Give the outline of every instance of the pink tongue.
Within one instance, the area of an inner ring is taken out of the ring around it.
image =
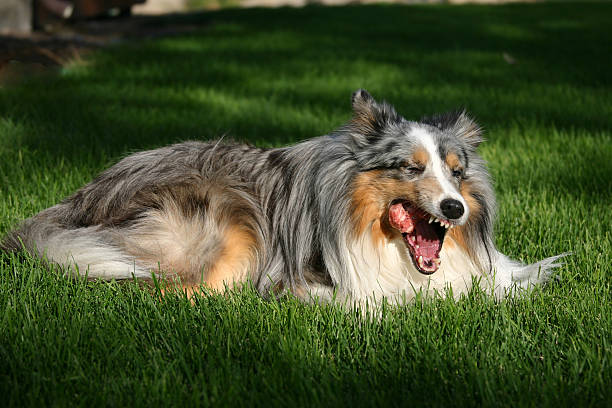
[[[403,233],[409,232],[410,235],[414,237],[419,248],[414,250],[416,257],[422,256],[426,262],[438,257],[440,241],[434,229],[434,226],[427,221],[426,217],[422,217],[416,213],[412,214],[404,208],[403,203],[398,203],[391,206],[389,210],[389,219],[391,226]]]
[[[440,241],[431,224],[425,221],[415,223],[415,232],[416,244],[420,247],[415,251],[417,256],[422,256],[425,258],[433,259],[438,257],[438,253]]]
[[[389,218],[391,226],[397,229],[402,233],[406,232],[411,231],[414,224],[411,218],[409,213],[405,210],[402,203],[398,203],[391,206],[389,210]]]

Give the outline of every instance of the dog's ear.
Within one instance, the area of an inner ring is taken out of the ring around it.
[[[459,138],[464,140],[469,145],[473,148],[476,149],[484,139],[483,139],[481,127],[463,110],[458,115],[454,125],[453,124],[452,130]]]
[[[355,140],[360,144],[366,144],[379,137],[386,126],[391,123],[400,121],[401,119],[392,106],[384,102],[380,103],[376,102],[372,96],[365,89],[359,89],[352,94],[352,101],[353,117],[351,121],[352,126],[356,132],[359,140]]]
[[[354,117],[354,119],[362,119],[368,121],[374,118],[370,118],[372,111],[377,104],[373,97],[364,89],[359,89],[352,93],[352,106]]]
[[[482,130],[478,124],[472,119],[471,119],[464,109],[427,117],[421,119],[420,122],[436,127],[441,130],[448,132],[465,141],[468,145],[474,149],[476,149],[483,140],[482,134]]]

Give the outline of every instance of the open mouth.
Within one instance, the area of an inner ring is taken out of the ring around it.
[[[449,221],[439,219],[404,200],[396,200],[391,205],[389,209],[389,219],[391,226],[399,231],[402,235],[405,244],[412,258],[415,267],[422,273],[428,275],[437,271],[440,265],[440,253],[446,232],[452,225]]]

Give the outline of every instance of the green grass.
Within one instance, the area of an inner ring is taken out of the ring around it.
[[[612,406],[612,281],[610,269],[612,209],[612,85],[610,44],[612,3],[549,3],[532,5],[433,7],[382,6],[259,10],[228,10],[178,18],[202,28],[192,34],[126,44],[96,53],[88,65],[67,67],[57,77],[38,79],[0,90],[0,234],[21,220],[61,200],[126,153],[188,139],[213,138],[223,134],[259,145],[282,145],[328,132],[350,118],[350,92],[361,87],[393,103],[408,119],[465,105],[486,129],[488,141],[481,148],[495,178],[499,204],[497,243],[503,252],[528,262],[566,251],[574,252],[560,272],[562,279],[520,299],[497,302],[477,290],[461,300],[430,299],[383,311],[381,319],[372,321],[338,307],[305,305],[293,299],[263,300],[249,289],[229,296],[202,296],[195,304],[172,294],[160,301],[152,290],[129,284],[74,282],[30,259],[6,259],[0,270],[0,405],[158,406],[175,405],[300,405],[561,406]],[[501,54],[509,53],[518,63],[507,64]]]

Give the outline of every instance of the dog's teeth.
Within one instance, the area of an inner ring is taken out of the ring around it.
[[[445,225],[445,228],[448,229],[450,228],[450,223],[447,222]]]
[[[418,245],[416,245],[415,248],[418,249],[421,247]]]
[[[419,256],[418,261],[419,264],[422,268],[423,266],[423,256]]]
[[[441,259],[439,258],[434,258],[433,261],[435,263],[439,266],[441,262]]]
[[[434,221],[439,223],[443,222],[437,218],[435,218]]]
[[[432,215],[429,220],[429,224],[430,224],[434,221],[434,217]]]

